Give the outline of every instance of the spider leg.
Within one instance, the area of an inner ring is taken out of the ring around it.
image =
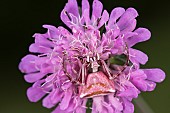
[[[63,70],[68,79],[73,83],[78,84],[76,85],[81,85],[81,83],[77,80],[73,79],[73,77],[68,73],[65,65],[65,60],[67,60],[63,58]]]
[[[129,51],[127,43],[125,41],[125,43],[126,47],[125,45],[126,54],[127,58],[125,64],[124,64],[122,69],[115,75],[118,76],[126,69],[126,68],[129,64],[130,60],[129,59]]]
[[[111,72],[104,60],[101,60],[102,68],[104,72],[108,75],[109,79],[113,79],[113,75],[112,77]]]
[[[87,75],[86,63],[85,62],[82,66],[82,75],[81,73],[82,77],[82,81],[81,81],[84,86],[85,82],[85,78]]]
[[[85,85],[86,81],[87,74],[86,63],[84,63],[84,65],[83,63],[79,72],[78,81],[80,81],[81,85]]]

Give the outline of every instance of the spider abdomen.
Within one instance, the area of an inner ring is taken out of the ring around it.
[[[86,83],[86,84],[82,86],[79,86],[79,92],[80,98],[85,98],[83,97],[90,98],[95,96],[106,95],[109,93],[111,93],[115,92],[115,88],[113,82],[107,78],[105,74],[101,71],[96,72],[91,73],[87,76]]]

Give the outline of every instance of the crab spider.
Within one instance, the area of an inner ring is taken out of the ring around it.
[[[66,68],[65,65],[65,60],[67,59],[63,59],[63,69],[65,74],[71,82],[77,85],[78,85],[78,92],[77,92],[81,99],[82,98],[90,98],[96,96],[109,94],[107,93],[113,93],[116,91],[112,80],[121,74],[126,68],[129,64],[129,53],[127,45],[126,45],[125,49],[127,58],[125,64],[121,67],[123,67],[117,74],[113,74],[109,68],[104,60],[100,59],[100,55],[98,53],[94,56],[92,55],[88,55],[85,57],[77,57],[78,60],[80,64],[80,67],[78,75],[76,79],[72,79],[74,78],[68,73]],[[66,54],[63,55],[66,56]]]

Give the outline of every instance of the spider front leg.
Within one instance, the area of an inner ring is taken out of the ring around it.
[[[102,68],[104,72],[108,75],[109,79],[113,79],[121,74],[126,68],[129,64],[130,60],[129,59],[129,52],[127,44],[125,43],[126,46],[125,47],[126,53],[125,54],[127,57],[125,63],[122,67],[122,69],[118,70],[119,72],[118,73],[113,75],[111,71],[107,65],[104,60],[101,60]]]
[[[80,85],[85,85],[86,81],[87,73],[87,64],[85,63],[84,62],[81,66],[77,80],[82,84]]]
[[[67,59],[63,58],[63,70],[68,79],[73,83],[79,85],[81,85],[81,83],[77,80],[72,77],[67,71],[67,66],[66,68],[65,61]]]
[[[108,74],[109,79],[113,79],[113,75],[112,77],[111,72],[104,60],[101,60],[102,68],[104,72],[104,74],[105,72],[107,76]]]
[[[129,64],[130,60],[129,59],[129,51],[127,43],[125,43],[126,47],[125,45],[126,55],[127,56],[125,64],[124,64],[122,69],[115,75],[118,76],[126,69],[126,68]]]

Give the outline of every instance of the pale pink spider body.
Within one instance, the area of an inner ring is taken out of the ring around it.
[[[118,76],[126,69],[127,65],[129,65],[129,53],[128,48],[126,45],[125,49],[127,53],[126,55],[127,57],[125,64],[121,67],[123,68],[117,72],[119,73],[113,74],[104,60],[100,59],[100,55],[98,53],[94,55],[88,55],[84,57],[77,57],[78,60],[81,65],[80,66],[79,74],[78,75],[76,79],[73,79],[69,73],[67,71],[64,66],[64,61],[63,64],[63,68],[66,75],[71,82],[78,86],[77,92],[81,99],[82,98],[91,98],[96,96],[105,95],[116,92],[113,79]]]
[[[86,97],[87,98],[91,98],[95,96],[104,95],[108,95],[106,94],[115,92],[115,88],[113,82],[107,78],[105,74],[101,71],[97,71],[99,72],[95,72],[88,74],[87,78],[86,83],[85,85],[79,86],[79,92],[80,98]]]

